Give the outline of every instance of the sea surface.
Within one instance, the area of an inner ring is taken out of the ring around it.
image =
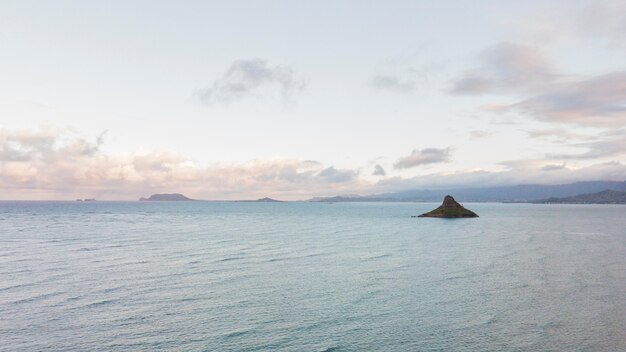
[[[0,351],[608,351],[626,351],[626,205],[465,204],[482,217],[474,219],[410,218],[439,205],[422,203],[331,203],[131,202],[0,202]]]

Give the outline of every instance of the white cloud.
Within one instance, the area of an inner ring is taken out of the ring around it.
[[[623,180],[626,166],[618,161],[597,163],[587,167],[577,168],[555,159],[537,160],[522,160],[503,162],[504,170],[468,170],[451,173],[435,173],[406,178],[390,177],[380,165],[375,165],[374,176],[384,176],[375,183],[363,179],[357,170],[325,165],[319,161],[290,159],[276,159],[254,160],[242,163],[216,163],[200,167],[184,156],[168,151],[154,151],[139,153],[107,154],[100,151],[101,137],[86,139],[66,129],[48,129],[36,131],[0,129],[0,189],[3,199],[63,199],[84,198],[111,199],[134,199],[154,193],[179,192],[196,199],[249,199],[267,196],[290,200],[341,194],[368,194],[416,188],[463,187],[525,183],[564,183],[573,181],[606,179]],[[396,168],[402,169],[449,160],[449,149],[428,148],[414,151],[396,163]],[[615,145],[591,144],[587,147],[608,151],[607,157],[617,157],[616,150],[624,150],[622,130],[616,130],[602,137],[604,141],[614,141]]]
[[[247,197],[277,196],[287,199],[307,198],[315,195],[340,193],[363,190],[357,171],[325,166],[317,161],[286,159],[252,160],[244,163],[214,164],[203,167],[196,166],[184,156],[169,151],[157,151],[116,155],[103,154],[99,150],[100,137],[91,142],[66,130],[20,131],[0,129],[0,187],[4,198],[47,198],[60,199],[92,197],[107,199],[132,199],[158,192],[182,192],[199,199],[241,199]]]

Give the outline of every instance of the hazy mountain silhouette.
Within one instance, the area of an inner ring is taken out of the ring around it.
[[[600,192],[605,190],[626,191],[626,181],[585,181],[566,184],[548,185],[531,184],[510,186],[467,188],[423,189],[371,195],[367,196],[356,196],[316,197],[310,201],[331,201],[335,202],[358,201],[418,201],[431,202],[438,201],[447,194],[454,194],[456,198],[463,201],[484,202],[528,202],[540,199],[568,197],[583,194]]]

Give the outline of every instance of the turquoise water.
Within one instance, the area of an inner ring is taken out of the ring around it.
[[[470,204],[481,218],[456,220],[411,218],[437,205],[418,203],[233,203],[211,202],[155,203],[123,202],[0,202],[0,351],[324,351],[626,351],[626,206],[497,204]]]

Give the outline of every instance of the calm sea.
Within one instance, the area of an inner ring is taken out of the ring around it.
[[[256,203],[209,202],[157,203],[132,202],[0,202],[0,351],[611,351],[626,351],[626,206],[498,204],[465,204],[481,218],[448,220],[409,217],[432,209],[436,204],[410,203]]]

